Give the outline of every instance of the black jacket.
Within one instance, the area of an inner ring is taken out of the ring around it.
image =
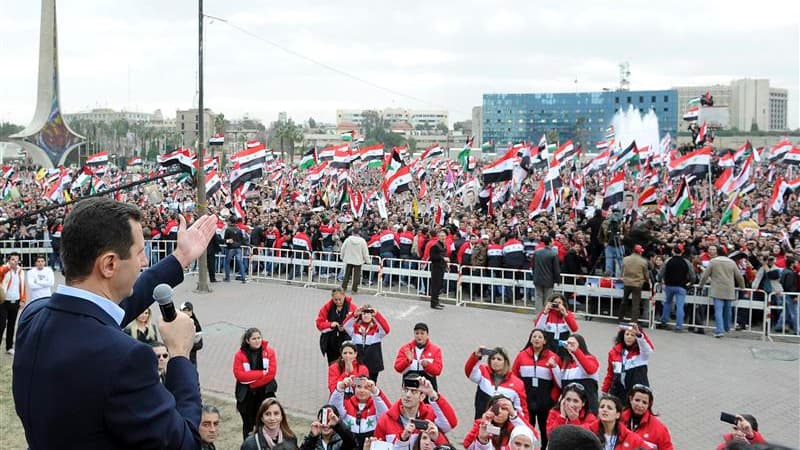
[[[356,442],[354,434],[350,430],[343,426],[342,422],[338,422],[333,428],[334,433],[327,445],[327,450],[356,450]],[[305,438],[299,450],[323,450],[323,448],[321,436],[314,436],[309,433]]]

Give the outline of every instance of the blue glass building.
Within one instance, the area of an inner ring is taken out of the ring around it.
[[[483,141],[493,140],[498,148],[521,141],[538,142],[542,134],[552,130],[558,130],[560,142],[572,138],[576,144],[580,143],[589,151],[593,151],[595,143],[604,139],[607,127],[611,124],[614,114],[621,108],[627,110],[630,105],[644,113],[651,109],[655,111],[659,120],[660,136],[669,133],[676,137],[678,124],[678,95],[676,90],[657,90],[653,91],[608,91],[575,93],[483,94]]]

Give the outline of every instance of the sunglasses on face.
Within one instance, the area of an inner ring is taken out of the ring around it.
[[[157,354],[157,357],[161,359],[167,359],[169,358],[169,354],[165,353],[161,354]]]

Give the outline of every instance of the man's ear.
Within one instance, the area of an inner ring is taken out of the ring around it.
[[[116,253],[112,252],[107,252],[102,254],[97,258],[95,263],[95,267],[104,279],[109,279],[113,277],[118,267],[119,257]]]

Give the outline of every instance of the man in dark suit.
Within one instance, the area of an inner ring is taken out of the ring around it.
[[[130,322],[153,302],[152,291],[158,283],[167,283],[174,286],[183,281],[183,269],[202,254],[215,228],[216,216],[203,216],[188,230],[182,215],[174,253],[140,275],[141,268],[147,266],[139,210],[133,206],[102,197],[81,201],[66,218],[62,234],[61,249],[66,281],[52,296],[29,303],[20,317],[17,348],[13,366],[13,393],[17,413],[21,419],[30,449],[66,448],[85,449],[195,449],[200,447],[198,428],[201,415],[198,375],[188,358],[194,335],[194,324],[188,315],[178,314],[174,322],[160,322],[161,335],[170,355],[164,384],[160,383],[156,358],[152,349],[124,334],[120,327]]]
[[[446,232],[440,229],[437,236],[439,240],[431,247],[429,256],[430,260],[430,269],[431,273],[430,288],[430,307],[434,309],[442,309],[445,307],[439,303],[439,294],[443,285],[443,281],[445,269],[450,260],[445,255],[445,248]]]

